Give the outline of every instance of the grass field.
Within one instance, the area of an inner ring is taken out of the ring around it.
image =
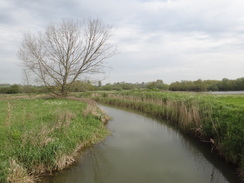
[[[103,122],[107,121],[107,116],[95,106],[79,101],[64,99],[7,99],[7,97],[2,97],[0,100],[0,150],[0,182],[33,182],[42,174],[50,174],[54,171],[62,169],[73,163],[80,150],[84,147],[95,143],[102,140],[108,133],[108,132]]]
[[[135,91],[107,92],[86,93],[81,95],[89,96],[88,95],[99,102],[119,106],[130,109],[139,111],[155,118],[162,119],[175,126],[183,132],[194,136],[201,141],[208,142],[212,145],[212,149],[215,150],[228,161],[238,165],[239,167],[239,173],[243,180],[244,177],[244,95],[214,95],[194,93],[172,92],[166,92],[144,91],[139,90]]]

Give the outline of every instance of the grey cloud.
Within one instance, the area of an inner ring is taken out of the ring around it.
[[[237,29],[242,20],[243,19],[239,18],[244,16],[244,14],[241,8],[235,9],[230,8],[229,4],[232,2],[218,1],[219,6],[208,5],[209,1],[188,1],[185,3],[181,3],[185,1],[168,1],[164,2],[156,1],[158,3],[150,8],[146,8],[147,4],[150,5],[149,1],[146,5],[141,5],[136,8],[136,13],[130,23],[138,25],[142,29],[149,31],[158,30],[165,30],[171,32],[182,32],[197,31],[206,32],[211,34],[215,34],[232,31],[237,31]],[[243,4],[239,2],[240,6]]]

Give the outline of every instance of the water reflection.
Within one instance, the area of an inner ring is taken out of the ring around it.
[[[90,151],[89,152],[89,156],[86,158],[90,158],[91,163],[91,167],[92,167],[94,173],[92,178],[91,176],[92,183],[93,182],[99,182],[104,183],[107,181],[103,178],[109,176],[108,172],[112,172],[112,167],[109,163],[104,156],[102,151],[99,149],[94,149],[94,148]],[[107,175],[102,174],[103,171],[100,170],[104,169],[108,170],[106,172]],[[96,150],[96,152],[93,151]]]
[[[45,182],[66,183],[70,182],[75,183],[125,183],[135,182],[146,183],[150,182],[157,183],[167,182],[174,183],[187,183],[191,182],[206,183],[216,183],[239,182],[232,174],[232,169],[209,152],[209,149],[203,147],[186,138],[173,129],[166,125],[140,115],[108,107],[101,106],[112,117],[112,121],[108,124],[113,134],[103,142],[86,151],[82,158],[71,169],[67,170],[48,180]],[[224,176],[219,166],[225,171]]]
[[[214,94],[227,95],[231,95],[236,94],[234,95],[244,94],[244,91],[210,91],[208,92],[201,92],[199,93],[210,94]]]

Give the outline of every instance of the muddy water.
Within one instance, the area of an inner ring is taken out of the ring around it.
[[[215,155],[207,148],[186,138],[173,129],[159,122],[137,114],[117,109],[104,106],[99,106],[109,114],[112,118],[108,126],[112,133],[105,141],[87,150],[76,164],[69,169],[61,172],[43,182],[52,183],[140,183],[225,183],[229,182],[234,183],[238,182],[234,173],[234,169],[226,164]]]

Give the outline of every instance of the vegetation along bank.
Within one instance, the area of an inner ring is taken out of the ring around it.
[[[203,142],[209,142],[212,146],[212,150],[216,151],[228,161],[238,166],[238,172],[242,179],[244,178],[244,101],[244,95],[207,95],[192,93],[168,92],[144,91],[137,90],[133,91],[111,92],[99,92],[82,94],[84,95],[93,97],[96,101],[139,111],[143,113],[159,119],[164,119],[178,128],[183,132],[194,136]]]
[[[46,174],[50,174],[54,171],[61,170],[74,162],[76,157],[83,148],[102,140],[108,133],[108,132],[104,124],[108,119],[108,117],[92,103],[83,102],[75,100],[61,99],[40,99],[10,99],[2,97],[0,100],[0,150],[0,182],[22,182],[29,183],[37,181],[40,175]]]

